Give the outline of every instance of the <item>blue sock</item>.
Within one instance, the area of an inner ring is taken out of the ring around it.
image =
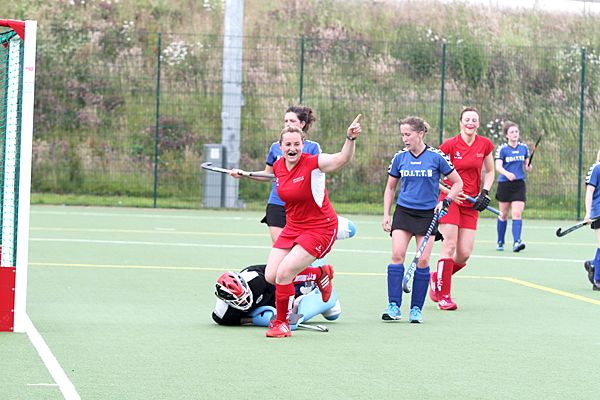
[[[388,282],[388,297],[390,303],[394,302],[399,308],[402,301],[402,283],[404,276],[404,264],[388,264],[388,274],[387,278]]]
[[[592,262],[592,264],[594,267],[594,281],[596,282],[600,280],[600,248],[598,248],[596,253],[595,258]]]
[[[411,309],[415,306],[422,310],[427,293],[429,284],[430,276],[430,270],[429,266],[426,268],[417,268],[414,273],[412,293],[411,304]]]
[[[512,232],[514,240],[514,242],[517,242],[521,240],[522,222],[522,220],[513,220],[512,225]]]
[[[505,243],[505,234],[507,227],[508,220],[504,221],[498,218],[497,221],[498,242]]]

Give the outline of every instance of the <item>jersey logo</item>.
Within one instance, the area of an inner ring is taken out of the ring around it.
[[[300,177],[298,177],[293,179],[293,183],[297,183],[302,181],[304,180],[304,176]]]
[[[320,245],[314,248],[318,251],[317,252],[321,253],[322,249],[322,246]]]
[[[479,157],[484,157],[484,154],[482,153],[477,153],[476,156]]]
[[[459,151],[456,151],[456,153],[454,157],[456,159],[462,159],[462,156],[461,156]]]

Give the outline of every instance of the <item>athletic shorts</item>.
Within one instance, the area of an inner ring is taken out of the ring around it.
[[[397,205],[394,213],[391,227],[391,231],[398,229],[413,233],[414,235],[425,236],[431,223],[434,213],[434,209],[428,210],[419,210],[407,208]],[[431,234],[434,238],[437,232],[437,224],[436,224]]]
[[[476,230],[479,212],[473,209],[471,203],[466,206],[459,206],[453,201],[450,206],[447,214],[439,220],[439,223],[449,224],[453,225],[457,225],[459,228],[463,228]],[[464,201],[468,203],[467,200]]]
[[[498,183],[497,192],[495,197],[499,202],[503,202],[510,203],[515,201],[519,201],[526,202],[526,184],[524,180],[516,180],[514,181],[507,181]]]
[[[592,222],[592,224],[590,224],[591,229],[596,230],[596,229],[600,229],[600,220],[595,220],[597,221]]]
[[[261,223],[266,223],[269,227],[272,226],[282,228],[284,228],[286,224],[286,211],[285,206],[278,205],[272,204],[267,204],[266,213],[265,217],[261,221]]]
[[[286,225],[273,246],[275,248],[280,248],[284,249],[291,248],[295,245],[298,244],[309,253],[318,259],[322,258],[331,250],[332,246],[336,239],[337,233],[337,221],[334,228],[311,229],[305,230],[293,230]]]

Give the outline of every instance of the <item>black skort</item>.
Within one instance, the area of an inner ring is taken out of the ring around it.
[[[267,204],[266,212],[266,216],[261,220],[261,223],[265,223],[269,226],[276,226],[274,227],[284,228],[286,224],[286,211],[285,206],[278,205],[272,204]]]
[[[526,202],[526,184],[524,180],[516,180],[514,181],[499,182],[495,198],[500,202],[504,202],[509,203],[516,201]]]
[[[398,229],[404,230],[420,236],[425,236],[431,223],[434,213],[434,209],[428,210],[418,210],[406,208],[399,205],[397,205],[393,217],[391,231]],[[437,223],[433,229],[431,235],[435,236],[437,232]]]

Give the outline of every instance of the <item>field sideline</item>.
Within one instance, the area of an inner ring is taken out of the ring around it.
[[[336,243],[327,260],[336,268],[334,283],[342,306],[342,315],[334,322],[316,316],[310,323],[328,325],[330,333],[300,330],[287,339],[266,339],[264,328],[246,327],[233,328],[216,326],[210,316],[215,303],[214,284],[221,272],[266,262],[271,241],[260,212],[176,210],[32,206],[31,218],[27,313],[67,380],[56,382],[26,334],[1,333],[2,350],[0,385],[6,398],[31,399],[197,399],[271,399],[294,396],[334,399],[367,399],[418,398],[422,399],[593,398],[597,394],[592,378],[598,374],[598,340],[600,292],[592,292],[582,261],[592,258],[598,245],[588,226],[558,239],[555,230],[573,225],[572,221],[524,221],[523,238],[528,247],[520,253],[495,251],[495,219],[481,218],[473,257],[453,281],[453,294],[460,309],[442,312],[427,298],[423,312],[424,324],[408,324],[409,295],[404,295],[403,321],[384,324],[380,315],[387,304],[386,269],[390,257],[391,239],[381,228],[381,216],[347,215],[357,226],[356,237]],[[436,242],[431,263],[436,263],[440,245]]]

